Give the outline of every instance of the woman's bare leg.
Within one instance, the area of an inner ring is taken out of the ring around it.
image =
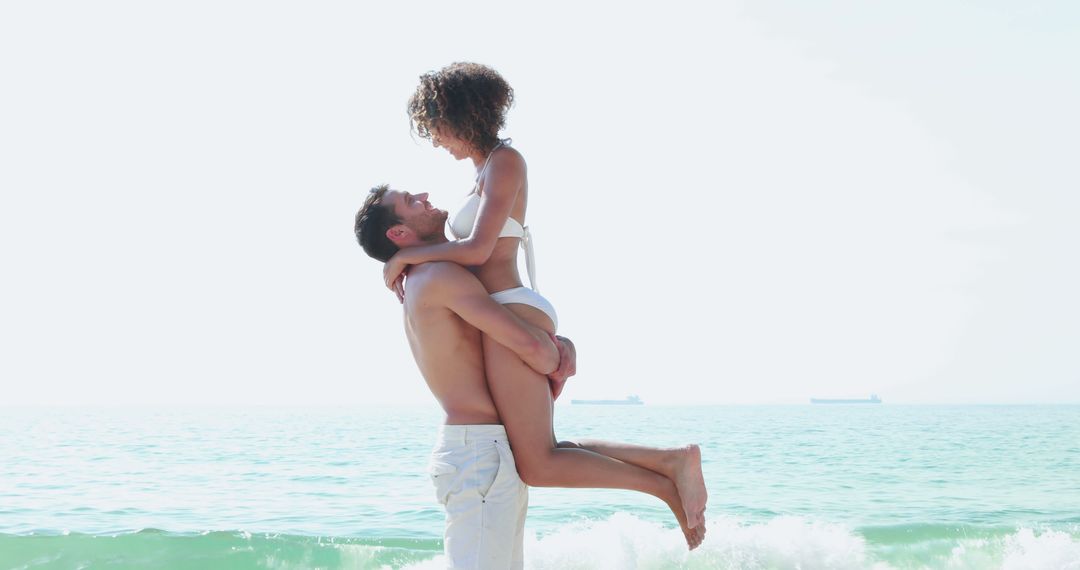
[[[656,472],[581,448],[559,448],[553,436],[552,421],[552,401],[547,379],[531,369],[510,350],[485,336],[483,340],[488,384],[509,438],[519,474],[527,485],[540,487],[607,488],[632,490],[650,494],[664,501],[673,511],[691,548],[699,546],[703,532],[688,527],[681,499],[672,480]]]
[[[707,493],[702,472],[700,450],[697,445],[665,449],[597,440],[559,443],[552,428],[551,438],[556,447],[581,448],[656,472],[670,479],[676,486],[690,527],[695,528],[704,523],[704,515],[707,499]],[[550,333],[554,333],[553,322],[541,311],[531,306],[519,304],[507,304],[507,308],[524,320]],[[553,424],[554,410],[554,401],[549,398],[550,404],[549,409]]]
[[[693,444],[678,448],[655,448],[625,443],[587,439],[575,441],[563,441],[558,443],[559,448],[582,448],[656,472],[669,478],[675,483],[688,518],[688,524],[695,526],[703,521],[707,498],[707,493],[701,467],[700,447]]]

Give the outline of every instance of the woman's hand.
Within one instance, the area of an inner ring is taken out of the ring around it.
[[[397,297],[400,303],[404,303],[404,286],[405,274],[403,273],[397,280],[394,284],[393,290]]]
[[[403,274],[408,264],[404,262],[402,257],[399,252],[389,259],[384,265],[384,282],[388,289],[395,290],[398,283],[403,276]]]

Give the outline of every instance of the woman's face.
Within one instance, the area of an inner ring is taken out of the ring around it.
[[[437,127],[431,130],[431,138],[433,146],[437,148],[445,148],[455,159],[460,160],[470,157],[468,144],[463,140],[456,137],[447,129]]]

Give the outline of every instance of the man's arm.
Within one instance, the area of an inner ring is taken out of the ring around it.
[[[514,352],[532,369],[545,376],[559,369],[560,358],[559,351],[547,332],[529,323],[492,299],[476,277],[459,265],[451,263],[442,263],[430,277],[438,280],[438,295],[447,308],[491,338]]]

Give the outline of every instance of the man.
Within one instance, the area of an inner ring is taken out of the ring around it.
[[[474,274],[452,262],[432,262],[412,266],[404,293],[405,326],[412,353],[429,388],[447,414],[428,468],[439,499],[447,512],[444,549],[449,568],[489,569],[522,568],[524,524],[527,506],[527,489],[517,472],[508,441],[485,379],[481,332],[514,351],[521,359],[540,374],[550,375],[556,395],[573,368],[574,350],[567,340],[553,338],[539,328],[533,327],[492,299]],[[369,256],[385,262],[401,247],[420,244],[432,236],[446,237],[443,231],[448,212],[433,208],[424,196],[390,190],[386,185],[374,188],[356,218],[355,231],[359,242]]]

